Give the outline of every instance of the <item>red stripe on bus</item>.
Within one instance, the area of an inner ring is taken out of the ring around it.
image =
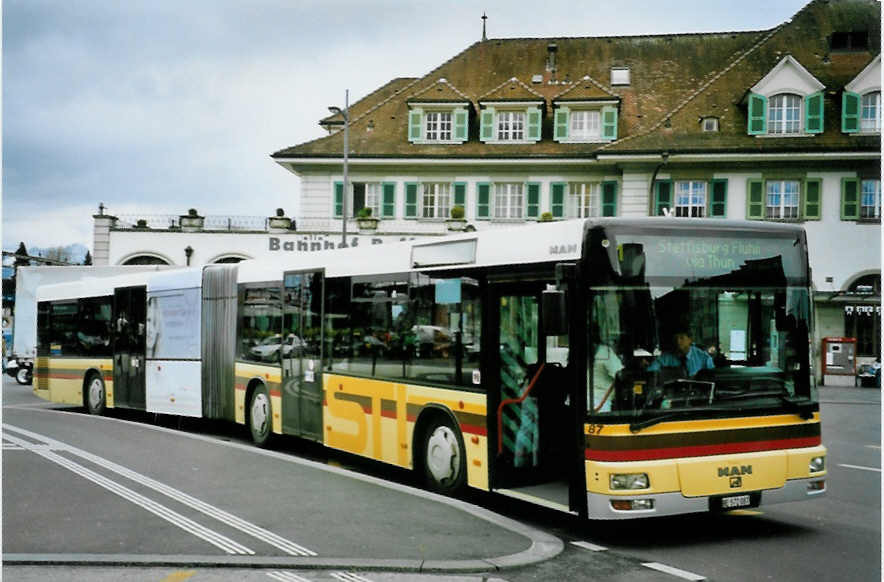
[[[487,428],[483,426],[473,425],[461,424],[461,428],[463,433],[483,436],[487,436]]]
[[[397,414],[395,410],[383,410],[382,408],[381,415],[381,416],[387,418],[392,419],[396,419],[398,418]]]
[[[585,450],[585,456],[586,460],[603,461],[641,461],[688,457],[695,457],[725,454],[745,453],[816,446],[821,444],[821,438],[817,436],[801,438],[734,443],[638,450]]]
[[[270,390],[270,396],[273,397],[281,397],[282,395],[281,391],[279,390]]]
[[[82,379],[84,374],[68,374],[56,373],[54,374],[50,374],[46,376],[49,379],[64,379],[68,380],[73,379]]]
[[[236,384],[235,386],[235,390],[244,391],[246,390],[246,386],[243,384]]]

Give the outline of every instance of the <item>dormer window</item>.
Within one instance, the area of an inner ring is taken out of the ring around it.
[[[705,132],[719,132],[719,119],[716,117],[707,117],[702,119],[702,130]]]
[[[587,143],[612,141],[617,139],[618,111],[615,102],[591,103],[592,102],[580,103],[574,102],[557,108],[554,117],[554,139],[561,143]]]
[[[881,99],[881,58],[879,54],[852,80],[845,87],[842,97],[842,132],[851,134],[860,133],[881,133],[882,106]]]
[[[588,141],[598,141],[601,137],[601,112],[597,110],[586,110],[582,111],[573,111],[570,115],[569,135],[573,140]]]
[[[522,141],[525,137],[525,111],[500,111],[497,115],[497,137],[498,141]]]
[[[541,111],[538,105],[524,103],[514,103],[510,104],[498,104],[484,108],[480,115],[480,140],[486,143],[531,143],[539,141],[541,136]]]
[[[801,112],[802,100],[800,96],[792,94],[780,94],[770,98],[768,102],[768,134],[798,134],[801,129]]]
[[[452,114],[449,110],[444,112],[427,112],[425,120],[425,139],[429,141],[449,141],[452,137]]]
[[[786,56],[760,81],[752,87],[748,96],[748,124],[747,131],[749,135],[786,137],[822,133],[824,129],[824,108],[823,85],[791,56]]]

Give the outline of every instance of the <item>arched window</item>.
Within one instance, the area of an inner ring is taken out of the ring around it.
[[[125,261],[122,265],[168,265],[169,263],[161,258],[155,256],[147,255],[140,255],[131,258]]]
[[[231,256],[229,257],[223,257],[218,259],[213,262],[216,264],[229,264],[241,262],[246,259],[239,257]]]
[[[781,94],[770,97],[769,101],[768,116],[768,133],[773,134],[795,134],[800,132],[801,126],[801,118],[802,98],[794,94]]]

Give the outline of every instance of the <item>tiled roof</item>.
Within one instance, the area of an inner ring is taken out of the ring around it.
[[[880,4],[875,0],[813,0],[786,23],[766,31],[611,37],[493,39],[476,43],[397,93],[359,100],[366,105],[359,115],[353,106],[350,141],[352,157],[526,157],[578,157],[592,155],[601,148],[606,153],[661,151],[760,151],[881,148],[876,138],[848,136],[840,132],[841,89],[880,52]],[[470,140],[458,145],[411,144],[407,138],[408,99],[424,90],[430,92],[441,78],[476,103],[506,98],[507,92],[520,93],[520,100],[546,101],[542,141],[534,144],[509,144],[504,148],[478,141],[476,118],[470,120]],[[788,53],[825,85],[825,133],[810,138],[757,138],[746,134],[746,107],[740,103],[749,88],[765,76]],[[598,97],[606,94],[620,99],[618,140],[609,144],[562,144],[552,141],[552,101]],[[343,136],[335,134],[278,151],[273,157],[340,157]],[[856,30],[867,26],[870,37],[868,51],[850,52],[829,51],[828,38],[833,31]],[[609,80],[611,67],[629,67],[631,85],[606,86],[597,81],[587,84],[584,78]],[[720,133],[703,133],[699,120],[708,116],[719,117]],[[555,72],[547,71],[547,48],[551,41],[557,45]],[[539,75],[544,81],[526,83]]]
[[[537,92],[515,77],[512,77],[479,97],[479,102],[525,101],[529,101],[544,100],[544,96]]]
[[[395,78],[370,94],[354,103],[350,104],[351,119],[361,115],[367,109],[375,105],[380,101],[396,94],[413,85],[420,78],[409,77]],[[319,125],[332,124],[343,124],[343,116],[339,113],[335,113],[320,120]],[[338,104],[343,108],[343,103]]]
[[[440,78],[434,83],[430,84],[414,93],[406,99],[408,103],[435,102],[456,102],[460,103],[473,101],[467,95],[460,91],[444,78]]]
[[[570,87],[566,89],[552,98],[553,102],[579,101],[616,98],[617,96],[612,93],[610,89],[604,86],[590,77],[589,75],[585,75],[582,79],[573,83]]]

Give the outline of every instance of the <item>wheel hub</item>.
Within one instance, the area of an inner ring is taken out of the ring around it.
[[[251,420],[252,426],[259,434],[263,434],[266,431],[269,414],[269,403],[266,395],[262,393],[255,396],[251,409]]]
[[[460,453],[456,436],[450,428],[441,425],[432,432],[427,442],[427,456],[426,461],[428,470],[437,482],[443,483],[457,478],[460,465]]]
[[[94,378],[89,387],[89,401],[91,408],[96,409],[101,406],[103,399],[103,386],[101,380],[97,378]]]

